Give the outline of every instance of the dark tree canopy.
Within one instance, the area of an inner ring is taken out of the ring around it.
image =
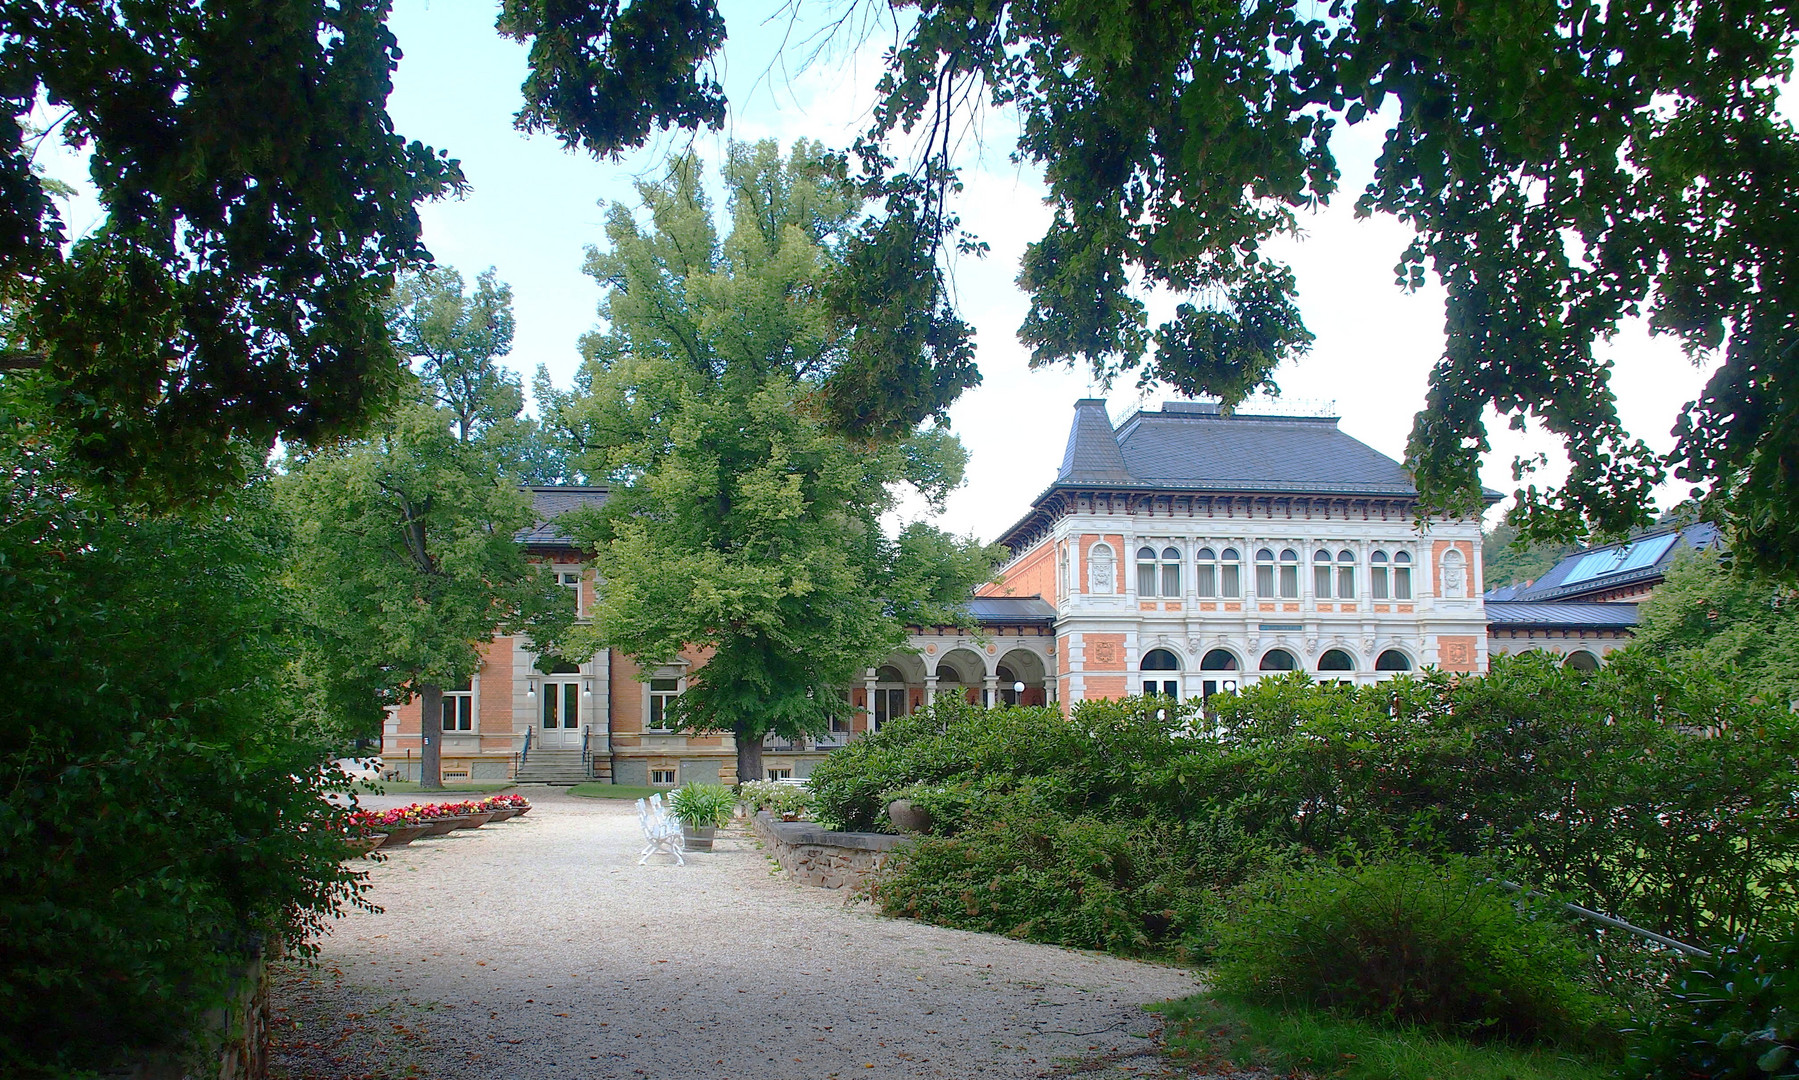
[[[1356,210],[1394,215],[1417,231],[1395,268],[1399,285],[1416,289],[1433,273],[1447,291],[1446,344],[1409,442],[1408,460],[1432,508],[1461,512],[1479,507],[1478,463],[1490,445],[1482,414],[1489,405],[1513,424],[1535,419],[1564,443],[1573,469],[1558,490],[1541,490],[1521,462],[1518,526],[1537,540],[1626,531],[1653,519],[1652,490],[1670,474],[1708,491],[1707,515],[1732,527],[1742,556],[1764,567],[1799,573],[1799,279],[1799,137],[1775,107],[1799,40],[1799,10],[1768,0],[1720,4],[1686,0],[1418,3],[1413,0],[1253,0],[1240,4],[932,0],[906,8],[863,159],[890,220],[907,220],[928,237],[914,249],[932,253],[956,226],[943,201],[955,179],[947,158],[955,106],[976,92],[1021,115],[1020,155],[1045,168],[1055,215],[1051,229],[1027,250],[1019,279],[1033,300],[1021,332],[1037,364],[1088,363],[1103,381],[1125,373],[1234,403],[1271,382],[1277,364],[1309,347],[1292,272],[1261,249],[1306,210],[1336,194],[1340,176],[1330,139],[1339,124],[1379,123],[1385,147]],[[1634,316],[1723,365],[1677,423],[1678,447],[1662,457],[1622,428],[1598,347]],[[903,133],[927,149],[913,173],[900,173],[881,149]],[[1143,302],[1146,286],[1183,297],[1173,317],[1152,328]],[[849,290],[891,274],[888,263],[851,261]]]

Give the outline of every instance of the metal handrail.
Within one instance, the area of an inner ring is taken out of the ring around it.
[[[592,759],[590,747],[591,731],[591,725],[584,725],[582,730],[581,760],[584,773],[589,776],[593,775],[591,765]]]
[[[1602,925],[1634,934],[1653,942],[1693,957],[1709,959],[1712,955],[1709,951],[1677,940],[1659,933],[1575,904],[1564,902],[1559,904],[1562,910]],[[1497,883],[1508,892],[1522,892],[1532,896],[1542,895],[1511,881],[1501,880]]]
[[[528,757],[533,739],[535,728],[527,727],[525,735],[525,739],[522,750],[519,756],[519,762],[521,766],[528,761]]]

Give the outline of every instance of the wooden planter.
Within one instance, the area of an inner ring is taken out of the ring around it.
[[[422,836],[431,837],[444,835],[462,827],[465,819],[461,815],[443,818],[433,819],[425,823],[425,831]]]
[[[383,845],[388,836],[386,832],[376,832],[357,836],[346,837],[347,857],[359,857],[368,853]]]
[[[529,812],[531,806],[527,805],[516,809],[516,816],[522,816]]]
[[[522,811],[511,808],[491,812],[490,824],[508,820],[513,817],[518,816]]]
[[[492,812],[480,812],[480,813],[464,816],[461,827],[471,829],[478,828],[492,820],[494,816]]]
[[[406,846],[426,832],[426,828],[423,824],[390,828],[382,844],[382,848],[394,848]]]

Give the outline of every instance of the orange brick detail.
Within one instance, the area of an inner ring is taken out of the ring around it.
[[[1101,670],[1123,671],[1125,667],[1124,634],[1086,634],[1083,638],[1083,669],[1088,671]]]
[[[1438,636],[1437,642],[1440,667],[1447,671],[1470,672],[1476,670],[1477,650],[1475,637],[1461,635],[1449,636]]]
[[[1088,676],[1083,681],[1084,699],[1089,700],[1122,698],[1128,695],[1126,676]]]

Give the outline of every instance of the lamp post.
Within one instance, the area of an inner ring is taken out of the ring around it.
[[[1023,706],[1022,696],[1026,685],[1021,681],[1013,683],[1014,696],[1014,705]]]

